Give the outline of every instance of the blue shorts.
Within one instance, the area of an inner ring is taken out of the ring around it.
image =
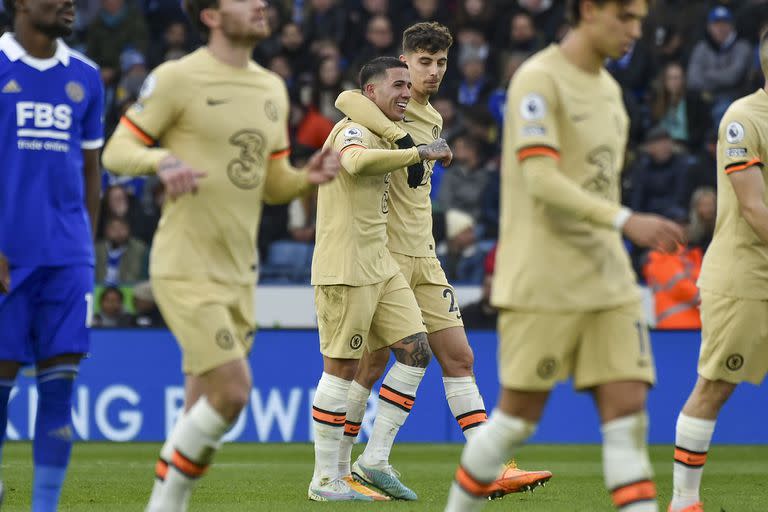
[[[93,267],[85,265],[54,267],[11,267],[11,290],[9,294],[0,296],[0,360],[20,362],[26,364],[42,361],[63,354],[86,354],[89,350],[94,274]]]

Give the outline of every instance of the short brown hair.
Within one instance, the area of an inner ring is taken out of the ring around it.
[[[219,8],[219,0],[182,0],[182,7],[189,19],[192,25],[204,39],[208,37],[210,31],[208,26],[204,24],[200,18],[200,14],[202,10],[210,8]]]
[[[567,0],[566,7],[566,18],[571,25],[575,27],[581,22],[581,16],[580,9],[582,0]],[[625,5],[631,2],[633,0],[590,0],[594,3],[601,6],[607,3],[618,3]],[[645,0],[650,5],[652,0]]]
[[[421,22],[411,26],[403,32],[402,47],[404,53],[414,53],[418,51],[423,51],[432,54],[449,49],[454,42],[449,29],[445,26],[437,22]]]

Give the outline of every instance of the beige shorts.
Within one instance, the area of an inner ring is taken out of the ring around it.
[[[345,285],[321,285],[315,287],[315,302],[317,313],[321,352],[324,356],[340,359],[361,359],[364,349],[372,351],[387,347],[411,335],[425,331],[421,315],[413,293],[402,274],[398,273],[390,279],[376,284],[356,287]]]
[[[414,257],[396,253],[392,253],[400,268],[403,275],[413,291],[423,317],[427,333],[431,333],[452,327],[464,327],[455,290],[449,283],[438,259],[434,257]]]
[[[627,380],[655,383],[655,371],[651,347],[640,302],[601,311],[565,313],[531,312],[501,310],[499,316],[499,376],[504,388],[528,391],[543,391],[551,389],[557,382],[573,376],[575,389],[584,389],[607,383]]]
[[[746,381],[759,385],[768,371],[768,301],[729,297],[702,290],[701,295],[702,340],[697,373],[709,380],[721,380],[736,384]]]
[[[152,291],[164,319],[181,347],[182,355],[182,367],[185,374],[200,375],[234,360],[247,358],[252,346],[255,328],[254,309],[254,287],[247,285],[235,285],[210,282],[184,281],[152,278]]]

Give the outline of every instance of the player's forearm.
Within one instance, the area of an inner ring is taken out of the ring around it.
[[[300,170],[295,168],[290,165],[287,157],[283,157],[271,162],[268,168],[265,183],[263,200],[269,204],[282,204],[287,203],[294,198],[307,192],[312,187],[308,180],[308,174],[306,170]]]
[[[100,207],[101,183],[101,171],[99,163],[99,150],[83,150],[84,166],[84,177],[85,201],[88,212],[91,225],[92,235],[95,239],[96,226],[98,225],[98,219]]]
[[[622,213],[621,205],[588,193],[560,172],[554,159],[546,156],[535,156],[524,159],[522,163],[522,170],[528,191],[532,197],[560,210],[568,213],[579,219],[584,219],[601,226],[615,228],[617,219]]]
[[[740,209],[743,216],[747,222],[763,243],[768,244],[768,207],[763,201],[756,201],[753,203],[742,205]]]
[[[402,128],[385,116],[378,106],[360,92],[360,90],[349,90],[341,93],[336,99],[335,106],[348,117],[355,122],[361,124],[379,136],[391,141],[397,140],[403,137],[407,134]]]
[[[342,166],[350,175],[371,176],[383,175],[419,162],[420,160],[418,148],[414,147],[409,149],[402,150],[369,149],[358,147],[349,147],[342,152],[341,159]]]
[[[160,161],[171,154],[167,149],[147,147],[140,141],[126,128],[121,123],[105,146],[102,158],[102,162],[105,168],[114,173],[125,175],[143,175],[157,173]]]

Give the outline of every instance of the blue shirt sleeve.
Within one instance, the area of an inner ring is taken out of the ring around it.
[[[104,139],[104,89],[98,72],[96,72],[95,77],[92,81],[92,94],[90,95],[88,107],[83,118],[82,135],[82,149],[98,149],[103,145]]]

